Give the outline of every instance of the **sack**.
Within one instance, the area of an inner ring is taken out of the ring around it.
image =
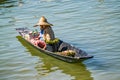
[[[74,57],[76,53],[74,50],[68,50],[64,51],[57,53],[64,56],[69,56]]]

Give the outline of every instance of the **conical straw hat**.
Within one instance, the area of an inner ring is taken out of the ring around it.
[[[53,24],[49,23],[45,17],[43,16],[42,16],[39,21],[36,25],[33,26],[35,27],[40,25],[53,26]]]

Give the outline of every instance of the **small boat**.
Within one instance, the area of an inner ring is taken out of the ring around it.
[[[43,53],[51,56],[58,59],[68,62],[72,63],[79,62],[80,62],[87,59],[93,58],[93,56],[89,55],[84,51],[80,49],[75,47],[72,45],[61,40],[58,41],[60,42],[58,48],[61,48],[61,50],[64,48],[68,49],[66,50],[71,50],[75,51],[75,55],[73,56],[66,56],[58,53],[61,53],[63,51],[54,52],[49,50],[43,49],[38,46],[35,45],[31,42],[25,38],[25,35],[28,35],[31,30],[30,30],[27,28],[16,28],[16,30],[20,35],[21,38],[25,40],[23,41],[25,41],[31,45],[35,48],[39,50],[39,51]]]

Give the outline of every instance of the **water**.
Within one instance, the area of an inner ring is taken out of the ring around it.
[[[120,22],[120,1],[118,0],[63,0],[1,0],[0,3],[0,80],[107,80],[105,79],[112,80],[120,80],[120,26],[119,28]],[[94,56],[94,58],[92,59],[87,60],[81,63],[70,64],[53,58],[49,56],[43,54],[38,51],[28,44],[24,42],[21,38],[15,36],[19,35],[18,34],[15,30],[15,28],[23,27],[27,27],[31,29],[36,29],[32,27],[39,19],[43,15],[47,18],[50,23],[54,24],[53,29],[55,33],[56,37],[57,37],[78,47],[84,50],[89,54]]]

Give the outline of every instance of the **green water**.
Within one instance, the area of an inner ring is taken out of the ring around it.
[[[120,26],[120,1],[118,0],[63,0],[0,0],[0,56],[0,80],[107,80],[105,79],[112,80],[120,80]],[[76,63],[72,64],[61,61],[51,57],[39,52],[37,49],[35,49],[27,43],[22,39],[18,37],[18,33],[15,30],[15,28],[23,27],[27,27],[31,29],[40,29],[38,28],[34,28],[32,27],[39,19],[43,15],[47,17],[48,21],[53,24],[54,24],[53,29],[55,33],[56,37],[57,37],[75,46],[84,50],[89,54],[94,56],[94,58],[92,59],[87,60],[81,63]]]

